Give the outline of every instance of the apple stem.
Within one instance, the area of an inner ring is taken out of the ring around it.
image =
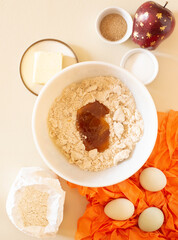
[[[164,8],[167,6],[168,2],[167,0],[165,4],[163,7]]]

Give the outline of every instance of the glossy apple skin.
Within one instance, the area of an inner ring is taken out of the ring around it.
[[[148,1],[141,5],[137,10],[134,17],[133,25],[132,40],[141,47],[146,49],[153,50],[165,39],[173,32],[175,25],[175,19],[172,13],[169,9],[165,8],[159,4],[156,3],[152,1]]]

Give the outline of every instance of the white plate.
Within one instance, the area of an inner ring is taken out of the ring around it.
[[[35,95],[38,95],[41,90],[44,86],[44,85],[37,84],[32,81],[33,77],[33,71],[34,55],[36,51],[38,51],[59,52],[63,54],[63,68],[69,66],[78,62],[78,59],[76,55],[70,46],[63,42],[59,40],[55,39],[43,39],[34,43],[27,48],[22,57],[20,63],[20,75],[23,83],[28,90]]]
[[[108,186],[122,181],[128,178],[141,168],[148,158],[151,153],[155,143],[157,134],[157,114],[155,106],[151,96],[143,84],[141,83],[126,70],[108,63],[100,62],[85,62],[73,65],[67,68],[52,78],[42,90],[36,101],[34,108],[32,120],[32,127],[34,139],[37,149],[44,161],[56,174],[69,181],[79,185],[94,187]],[[48,134],[47,121],[48,112],[51,105],[56,97],[59,96],[64,88],[71,83],[90,77],[99,76],[103,76],[114,76],[122,81],[131,91],[135,99],[137,107],[143,118],[144,122],[144,132],[143,136],[135,148],[130,158],[122,162],[116,166],[99,172],[89,172],[81,170],[79,167],[69,164],[65,157],[58,150],[51,140]]]

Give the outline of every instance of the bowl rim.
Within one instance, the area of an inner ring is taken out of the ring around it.
[[[130,37],[132,33],[133,24],[133,20],[131,16],[125,9],[118,7],[108,7],[99,12],[98,16],[97,16],[95,24],[95,28],[97,33],[100,38],[101,39],[105,42],[113,45],[118,44],[120,44],[128,40]],[[116,41],[111,41],[103,37],[100,31],[100,24],[103,18],[108,15],[111,14],[114,13],[118,12],[118,14],[122,16],[125,20],[127,24],[127,30],[124,36],[120,39]],[[109,12],[111,13],[107,13],[108,12]],[[106,12],[107,14],[105,15]],[[129,25],[129,29],[128,27]]]
[[[51,78],[43,88],[38,96],[34,105],[32,116],[32,133],[34,142],[38,152],[46,165],[55,173],[60,177],[70,182],[81,186],[92,187],[104,187],[113,185],[123,181],[129,178],[139,170],[145,163],[149,157],[155,145],[156,140],[157,138],[158,124],[157,111],[153,100],[152,97],[147,89],[143,83],[142,83],[128,71],[121,67],[113,64],[101,61],[88,61],[84,62],[81,62],[77,64],[74,64],[66,68]],[[94,184],[86,183],[82,184],[82,182],[77,180],[73,180],[72,177],[67,176],[67,177],[60,171],[56,169],[55,168],[51,163],[44,155],[38,143],[38,142],[35,130],[35,120],[36,112],[38,108],[38,105],[42,97],[49,85],[51,85],[55,79],[59,77],[62,74],[67,71],[70,71],[70,69],[78,67],[80,64],[80,66],[85,65],[89,65],[87,64],[104,65],[110,67],[118,68],[119,69],[132,77],[137,83],[139,85],[146,90],[147,96],[149,96],[153,108],[153,112],[155,120],[155,126],[153,136],[154,136],[154,140],[153,140],[151,145],[150,146],[151,151],[147,154],[145,158],[146,160],[140,164],[137,165],[136,172],[135,169],[130,171],[132,172],[131,173],[120,181],[113,181],[112,183],[106,184]]]

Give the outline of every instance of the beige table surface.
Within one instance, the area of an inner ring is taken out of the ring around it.
[[[93,60],[98,60],[110,62],[119,66],[121,58],[126,51],[137,46],[130,40],[121,45],[111,46],[101,41],[96,34],[94,25],[97,14],[105,7],[114,6],[118,6],[123,8],[133,15],[139,5],[145,1],[139,0],[44,0],[0,0],[0,89],[0,109],[1,113],[0,136],[0,164],[0,240],[28,240],[33,238],[26,236],[15,228],[11,223],[7,217],[5,209],[5,203],[8,191],[12,183],[20,168],[24,166],[44,166],[44,165],[33,143],[31,127],[31,116],[36,97],[26,90],[20,79],[19,72],[19,64],[21,56],[25,49],[33,42],[43,38],[54,38],[62,40],[71,45],[78,56],[80,61]],[[155,52],[158,58],[160,69],[159,73],[155,81],[147,87],[154,100],[158,111],[167,111],[170,109],[178,110],[178,25],[171,37],[161,44]],[[77,219],[83,214],[86,204],[86,200],[78,194],[76,190],[69,189],[64,181],[62,183],[67,192],[65,205],[64,220],[61,226],[58,234],[54,240],[73,240],[77,224]],[[178,0],[169,0],[168,6],[174,13],[178,24]],[[157,2],[164,4],[164,0],[157,0]]]

